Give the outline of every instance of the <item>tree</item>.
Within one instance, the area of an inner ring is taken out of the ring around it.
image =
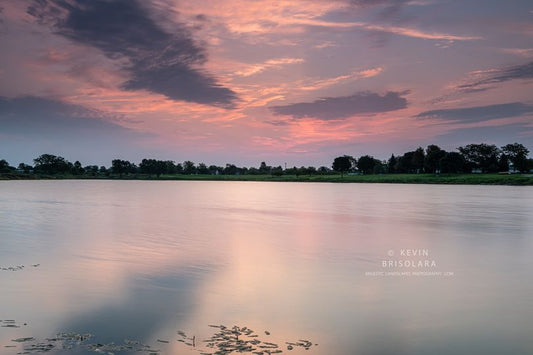
[[[357,160],[351,156],[346,155],[335,158],[332,167],[333,170],[341,173],[341,177],[342,176],[347,172],[352,169],[355,165],[355,161]]]
[[[278,176],[278,177],[283,175],[283,168],[280,166],[276,167],[273,167],[271,170],[271,175],[274,176]]]
[[[398,160],[397,166],[396,168],[396,172],[403,173],[409,173],[414,172],[413,163],[412,164],[413,159],[414,151],[410,151],[412,152],[407,152],[402,155]]]
[[[496,172],[498,169],[498,158],[501,151],[494,145],[490,145],[483,143],[479,144],[470,144],[466,146],[457,148],[465,159],[467,163],[471,169],[481,169],[482,173],[491,172]]]
[[[64,159],[63,157],[57,156],[50,154],[43,154],[34,160],[34,171],[39,172],[37,173],[52,174],[65,173],[70,170],[69,162]]]
[[[462,173],[466,171],[467,167],[466,162],[464,158],[460,153],[454,152],[447,152],[441,159],[439,163],[442,173]]]
[[[318,173],[322,175],[328,174],[330,171],[330,169],[324,166],[322,166],[318,168]]]
[[[209,173],[209,174],[213,175],[217,175],[221,173],[223,170],[223,168],[215,165],[210,165],[208,169]]]
[[[139,165],[139,169],[141,173],[150,175],[150,176],[155,174],[158,177],[163,173],[167,172],[167,165],[165,161],[158,160],[154,159],[143,159]]]
[[[82,166],[82,164],[78,161],[76,161],[73,165],[71,169],[71,173],[74,175],[80,175],[84,174],[85,170]]]
[[[533,170],[533,159],[529,158],[526,163],[527,171],[529,171]]]
[[[206,165],[205,163],[199,163],[197,170],[199,174],[208,174],[210,173],[209,169]]]
[[[16,169],[12,167],[11,167],[7,161],[3,159],[1,160],[0,161],[0,173],[9,173],[14,171]]]
[[[270,169],[271,171],[272,167],[267,165],[265,162],[261,162],[259,169],[258,168],[259,174],[270,174]]]
[[[177,172],[177,168],[174,161],[170,160],[166,160],[168,161],[162,161],[162,163],[164,166],[164,173],[169,174],[176,174]]]
[[[28,174],[31,172],[32,172],[33,168],[32,166],[24,163],[20,163],[18,166],[18,169],[23,172],[23,173]]]
[[[504,153],[502,153],[499,158],[498,161],[498,171],[509,171],[510,167],[509,162],[509,157]]]
[[[414,172],[419,173],[423,171],[425,158],[425,154],[423,148],[419,147],[413,152],[412,159],[412,168],[416,171]]]
[[[136,170],[136,165],[126,160],[117,159],[113,159],[115,160],[112,160],[112,164],[111,171],[115,174],[119,174],[120,178],[121,177],[125,174],[134,173]]]
[[[306,168],[306,171],[307,175],[315,175],[317,173],[317,169],[315,167],[311,166],[310,166]]]
[[[357,162],[357,166],[359,171],[360,171],[364,174],[370,174],[374,171],[373,170],[376,165],[376,158],[375,160],[372,156],[366,155],[360,157]]]
[[[183,164],[183,173],[188,175],[195,174],[197,171],[195,164],[191,161],[185,161]]]
[[[397,171],[398,158],[395,157],[394,154],[392,154],[387,163],[387,172],[390,173],[396,173]]]
[[[425,172],[430,173],[435,173],[441,170],[440,164],[440,160],[445,156],[446,152],[436,145],[429,145],[426,149],[426,154],[424,160],[424,168]]]
[[[175,169],[174,161],[165,161],[153,159],[143,159],[139,165],[139,169],[141,173],[151,175],[155,174],[159,178],[161,174],[168,173],[174,173]]]
[[[307,174],[307,168],[303,166],[302,166],[298,168],[297,167],[296,175],[298,176]]]
[[[387,161],[381,161],[377,159],[374,159],[375,162],[372,173],[375,174],[383,174],[387,172]]]
[[[236,165],[227,163],[224,169],[223,170],[223,174],[226,175],[237,175],[238,171],[238,169]]]
[[[156,168],[156,160],[154,159],[142,159],[141,164],[140,162],[139,167],[140,173],[150,175],[155,174]]]
[[[521,172],[528,172],[528,165],[527,158],[529,151],[524,145],[517,143],[509,144],[502,147],[502,151],[505,153],[515,169]]]
[[[285,169],[284,173],[287,175],[294,175],[298,176],[299,172],[297,167],[293,166],[294,167]]]
[[[87,173],[91,175],[91,176],[95,176],[98,172],[99,169],[97,165],[88,165],[83,168],[85,173]]]

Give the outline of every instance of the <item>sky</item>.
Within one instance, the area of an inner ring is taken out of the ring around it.
[[[518,142],[533,150],[533,2],[524,0],[294,0],[272,1],[236,0],[16,0],[0,0],[0,157],[14,165],[31,161],[42,153],[60,155],[71,161],[109,166],[112,159],[119,158],[139,162],[143,157],[221,165],[258,166],[262,160],[270,165],[305,166],[330,166],[335,156],[347,154],[357,157],[368,154],[380,159],[435,143],[447,151],[471,143],[504,144]]]

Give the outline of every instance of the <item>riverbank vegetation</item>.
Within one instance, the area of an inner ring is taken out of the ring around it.
[[[289,181],[342,182],[393,183],[488,184],[533,185],[533,174],[529,173],[533,167],[533,159],[528,158],[529,150],[519,143],[508,144],[500,148],[482,143],[460,147],[454,152],[448,152],[435,145],[429,145],[426,149],[420,148],[397,156],[393,155],[387,160],[380,160],[366,154],[358,158],[348,155],[336,157],[330,167],[301,167],[283,168],[279,166],[270,166],[263,162],[257,167],[239,167],[234,164],[227,164],[223,166],[209,165],[187,161],[179,163],[154,159],[143,159],[138,165],[127,160],[113,159],[110,167],[91,165],[84,166],[78,161],[72,163],[62,157],[49,154],[43,154],[33,160],[33,165],[21,163],[16,167],[11,166],[6,160],[0,160],[0,179],[150,179],[175,180]]]

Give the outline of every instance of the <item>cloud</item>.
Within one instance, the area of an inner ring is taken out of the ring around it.
[[[441,146],[457,147],[476,142],[486,142],[502,146],[509,143],[518,142],[533,150],[533,127],[520,123],[513,123],[506,125],[460,128],[441,134],[433,139],[433,144],[437,144]]]
[[[304,59],[300,58],[292,58],[284,58],[272,59],[268,60],[263,63],[254,64],[247,67],[246,69],[236,72],[235,75],[244,77],[248,77],[262,72],[269,69],[278,68],[282,67],[283,65],[304,63]]]
[[[173,100],[181,100],[229,108],[233,106],[237,98],[233,91],[220,85],[214,77],[201,68],[207,59],[204,49],[193,40],[190,30],[180,23],[173,23],[172,33],[166,31],[151,17],[145,2],[130,0],[94,0],[87,2],[76,0],[69,2],[54,0],[39,0],[29,6],[27,12],[43,23],[51,24],[55,32],[78,43],[99,49],[109,58],[123,60],[122,68],[132,76],[122,85],[125,90],[146,90],[164,95]]]
[[[433,32],[427,32],[412,28],[399,26],[391,26],[375,25],[361,22],[357,22],[352,24],[355,26],[369,31],[374,31],[388,33],[403,36],[414,38],[432,40],[460,41],[469,41],[482,39],[482,37],[476,36],[469,36],[455,35],[443,33]]]
[[[86,134],[93,138],[104,136],[121,138],[120,137],[140,138],[144,135],[133,130],[108,121],[112,116],[100,111],[88,109],[84,107],[55,100],[37,97],[28,96],[15,98],[0,97],[0,123],[3,133],[17,134],[21,133],[27,136],[58,137],[69,135],[74,135],[78,136]]]
[[[351,4],[355,5],[359,7],[380,7],[381,9],[379,16],[384,19],[390,19],[396,17],[400,12],[403,6],[408,4],[411,1],[407,0],[349,0]]]
[[[216,6],[206,6],[201,2],[180,2],[179,12],[192,17],[201,12],[206,15],[215,22],[220,22],[227,31],[229,36],[237,36],[241,39],[245,38],[255,44],[276,43],[286,42],[299,43],[299,41],[289,40],[293,35],[297,36],[303,33],[313,34],[319,32],[340,32],[367,31],[380,34],[387,33],[414,38],[426,39],[442,41],[470,41],[480,39],[479,36],[458,35],[436,32],[429,32],[400,25],[392,26],[376,24],[375,20],[361,21],[340,21],[338,15],[345,13],[351,0],[324,1],[320,0],[313,1],[305,0],[298,0],[275,2],[232,0],[230,6],[221,2],[216,2]],[[373,1],[369,0],[352,3],[356,17],[361,18],[360,7],[379,9],[380,15],[384,21],[396,16],[397,9],[401,7],[414,5],[418,6],[427,4],[423,1],[407,1],[381,0]],[[220,27],[213,27],[213,36],[220,36]],[[268,40],[268,35],[281,36],[275,41]],[[322,45],[329,46],[327,39]],[[397,24],[407,21],[393,21]]]
[[[376,67],[363,70],[357,70],[352,72],[348,74],[326,79],[318,80],[313,81],[309,83],[304,83],[300,88],[301,90],[310,91],[320,89],[334,85],[338,84],[338,83],[350,80],[351,81],[359,80],[360,79],[373,77],[378,75],[385,69],[382,67]]]
[[[452,35],[454,34],[435,32],[428,32],[414,28],[402,26],[390,25],[381,25],[358,21],[350,22],[340,22],[301,18],[296,18],[294,19],[290,19],[289,22],[280,24],[287,26],[302,26],[318,28],[326,28],[341,31],[351,31],[355,29],[359,29],[367,31],[387,33],[402,36],[421,39],[432,40],[459,41],[470,41],[483,39],[479,36]]]
[[[377,93],[367,92],[360,92],[350,96],[338,97],[328,97],[319,99],[309,103],[298,103],[282,106],[273,106],[269,109],[276,115],[287,115],[297,119],[300,118],[310,117],[325,120],[341,119],[361,114],[372,114],[397,110],[402,109],[407,107],[407,100],[401,96],[405,95],[409,92],[388,92],[382,96]]]
[[[383,6],[387,7],[396,6],[400,6],[405,4],[409,2],[409,0],[349,0],[350,3],[355,5],[364,7],[375,6]]]
[[[519,102],[512,102],[514,103],[497,104],[493,105],[461,108],[434,110],[422,112],[415,116],[416,118],[427,119],[439,119],[444,120],[459,121],[462,123],[469,123],[480,122],[494,119],[516,117],[533,112],[533,105],[529,105]]]
[[[155,137],[150,134],[136,131],[109,121],[118,118],[97,110],[91,110],[80,106],[38,97],[24,97],[12,98],[0,97],[0,151],[16,161],[28,161],[40,154],[47,153],[59,154],[69,159],[78,159],[84,162],[95,161],[108,163],[113,156],[128,156],[137,151],[141,145]]]
[[[528,63],[504,68],[498,68],[474,72],[470,74],[483,78],[474,80],[465,84],[459,85],[458,88],[465,91],[471,90],[476,91],[483,91],[489,89],[491,85],[517,79],[533,79],[533,61]]]
[[[463,78],[457,82],[449,85],[445,94],[437,97],[430,102],[434,104],[457,99],[458,98],[465,94],[479,93],[498,88],[503,83],[511,81],[533,79],[533,62],[512,66],[497,68],[493,68],[482,70],[478,70],[470,72]]]
[[[526,57],[528,58],[533,57],[533,48],[502,48],[501,51],[505,53],[513,54],[514,55]]]

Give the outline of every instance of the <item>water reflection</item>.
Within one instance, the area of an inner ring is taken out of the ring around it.
[[[0,328],[0,345],[10,345],[13,338],[28,336],[45,339],[60,331],[91,332],[102,342],[121,342],[127,338],[158,345],[165,353],[197,353],[177,341],[178,329],[205,339],[213,334],[208,324],[236,325],[270,333],[267,340],[281,344],[306,337],[320,345],[309,350],[295,349],[290,353],[341,354],[478,354],[525,353],[533,350],[527,331],[533,327],[533,286],[526,281],[533,270],[533,189],[525,187],[395,185],[229,182],[71,181],[12,181],[0,183],[0,266],[41,264],[15,272],[0,271],[0,319],[15,319],[28,324],[19,328]],[[371,277],[365,273],[383,269],[381,263],[392,250],[395,259],[403,249],[425,249],[437,264],[438,270],[454,272],[452,277]],[[168,339],[170,343],[158,343],[156,339]]]
[[[79,333],[88,332],[92,334],[98,334],[98,342],[107,343],[124,339],[134,339],[144,341],[148,341],[156,334],[163,332],[168,328],[181,329],[187,326],[187,321],[198,305],[195,301],[197,285],[201,280],[184,271],[181,275],[151,275],[151,277],[135,278],[125,281],[129,288],[121,291],[121,297],[107,303],[98,304],[96,308],[75,315],[63,322],[60,329],[68,329]]]

